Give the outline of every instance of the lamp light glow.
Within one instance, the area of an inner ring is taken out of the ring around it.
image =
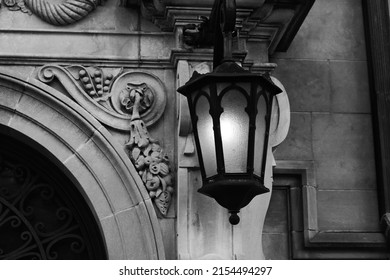
[[[266,77],[248,72],[232,61],[226,61],[216,68],[213,72],[201,75],[196,72],[187,84],[177,90],[186,96],[188,101],[203,182],[203,186],[197,191],[213,198],[222,206],[228,209],[232,216],[230,220],[231,224],[236,224],[240,221],[237,213],[251,201],[255,196],[270,191],[264,185],[264,177],[268,146],[268,137],[270,126],[270,120],[273,96],[282,91]],[[258,132],[255,127],[259,127]]]

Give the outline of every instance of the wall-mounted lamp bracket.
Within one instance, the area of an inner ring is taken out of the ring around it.
[[[212,8],[211,13],[209,18],[202,16],[200,17],[201,23],[199,24],[189,24],[183,27],[183,39],[184,43],[190,46],[203,47],[209,47],[214,46],[214,51],[213,64],[214,68],[221,64],[224,59],[228,59],[231,60],[232,54],[232,38],[237,36],[238,34],[235,27],[236,23],[236,0],[216,0]]]

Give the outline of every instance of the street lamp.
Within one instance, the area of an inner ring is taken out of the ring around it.
[[[231,59],[231,41],[235,26],[235,0],[217,0],[214,4],[209,23],[214,22],[214,28],[209,28],[215,38],[214,45],[214,68],[213,72],[205,74],[194,73],[190,80],[177,91],[187,97],[202,177],[204,185],[197,191],[213,198],[222,206],[228,209],[230,215],[229,222],[234,225],[239,223],[238,212],[250,202],[257,195],[269,192],[269,189],[264,186],[264,182],[267,159],[268,141],[273,97],[281,91],[268,77],[252,73],[242,68]]]

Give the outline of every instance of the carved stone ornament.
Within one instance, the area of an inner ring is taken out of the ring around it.
[[[172,184],[172,178],[168,157],[157,141],[151,138],[147,130],[147,126],[153,124],[160,118],[164,111],[166,103],[166,93],[164,85],[157,77],[151,74],[139,72],[123,72],[123,68],[109,71],[96,67],[73,66],[63,67],[56,65],[45,65],[38,71],[38,80],[50,84],[56,78],[64,87],[71,97],[100,121],[107,125],[121,130],[130,131],[130,139],[125,146],[130,158],[144,183],[159,212],[165,217],[169,208],[173,191]]]
[[[101,4],[101,0],[65,0],[60,3],[52,3],[48,1],[42,0],[3,0],[4,4],[9,10],[14,11],[19,10],[30,15],[33,14],[37,15],[38,17],[47,22],[54,25],[68,25],[76,22],[84,18],[91,12],[96,9],[97,6]]]
[[[126,146],[129,152],[129,155],[144,183],[159,212],[164,216],[166,215],[170,205],[173,191],[172,184],[172,177],[169,165],[169,159],[167,155],[163,150],[157,141],[152,139],[149,134],[144,123],[140,118],[139,112],[148,97],[148,91],[145,91],[141,88],[130,89],[130,96],[129,101],[132,105],[133,112],[130,127],[130,138]],[[129,97],[125,97],[125,101]]]
[[[43,82],[50,84],[56,78],[64,87],[71,97],[98,120],[103,123],[113,128],[128,132],[131,119],[134,100],[134,90],[140,91],[144,91],[145,96],[141,102],[140,115],[146,126],[154,124],[163,114],[166,104],[166,88],[157,76],[148,73],[138,72],[123,72],[123,69],[106,70],[96,67],[86,67],[78,65],[66,67],[62,67],[54,64],[50,64],[42,67],[38,73],[38,79]]]

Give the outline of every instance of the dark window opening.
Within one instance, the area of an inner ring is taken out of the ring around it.
[[[7,135],[0,134],[0,259],[107,259],[106,249],[99,226],[93,213],[81,193],[66,175],[52,162],[42,154],[29,146]]]

